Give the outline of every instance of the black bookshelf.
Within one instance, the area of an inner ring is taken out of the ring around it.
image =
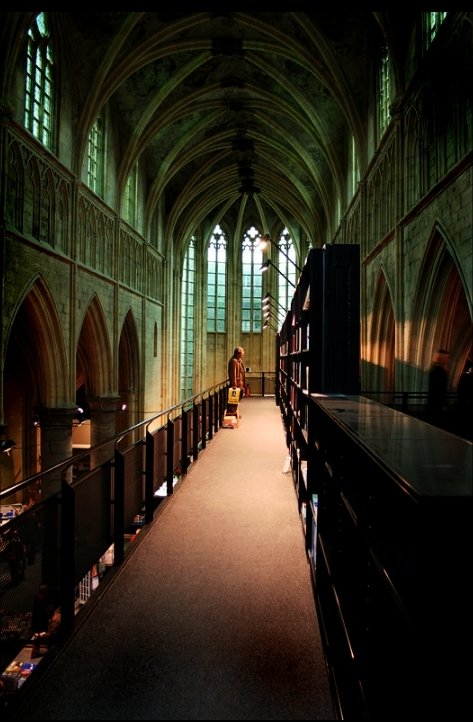
[[[330,678],[341,719],[372,720],[399,720],[408,714],[420,719],[461,718],[467,715],[469,686],[471,641],[471,518],[473,445],[466,440],[360,395],[360,360],[359,247],[334,245],[310,251],[278,338],[277,367],[278,399],[286,432],[292,472]]]

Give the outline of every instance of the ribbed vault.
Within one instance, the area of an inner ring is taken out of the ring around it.
[[[320,245],[332,236],[342,202],[348,202],[347,181],[348,156],[354,141],[359,172],[366,166],[368,130],[360,120],[367,114],[371,48],[383,41],[379,18],[367,10],[343,12],[237,12],[161,13],[81,12],[64,14],[57,22],[72,24],[68,33],[95,60],[93,77],[81,71],[74,80],[84,101],[78,122],[77,171],[79,175],[86,159],[87,137],[99,113],[104,109],[118,119],[118,141],[121,150],[117,181],[121,200],[128,176],[138,161],[144,176],[145,233],[159,206],[166,221],[165,242],[169,247],[184,244],[199,225],[225,221],[234,229],[239,218],[245,226],[247,213],[287,226],[300,252],[302,244]]]

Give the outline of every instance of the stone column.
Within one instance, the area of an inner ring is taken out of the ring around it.
[[[76,407],[68,408],[41,408],[39,413],[41,432],[41,469],[45,470],[65,460],[72,456],[72,422],[76,412]],[[42,481],[42,495],[44,499],[48,491],[54,493],[60,490],[62,477],[68,481],[72,481],[72,463],[69,468],[48,474]]]
[[[122,401],[120,397],[108,397],[97,397],[94,399],[88,399],[90,409],[91,425],[91,447],[101,444],[114,437],[117,433],[117,416],[120,411]],[[90,463],[90,468],[94,468],[114,456],[115,442],[109,444],[105,444],[91,454]]]

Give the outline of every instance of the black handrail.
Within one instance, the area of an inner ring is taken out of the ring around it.
[[[15,529],[26,539],[30,520],[38,518],[40,530],[36,545],[42,566],[23,569],[23,577],[45,581],[55,592],[57,601],[61,608],[63,628],[66,637],[74,627],[76,595],[86,573],[112,548],[112,567],[119,567],[125,559],[125,533],[137,523],[145,525],[153,521],[155,509],[173,494],[174,485],[183,479],[190,465],[223,423],[229,380],[225,379],[117,433],[110,437],[0,491],[1,506],[10,506],[8,512],[3,511],[0,538],[3,546]],[[27,606],[32,584],[11,584],[7,568],[3,568],[0,577],[0,594],[13,615]],[[258,372],[254,393],[259,396],[261,378],[264,394],[264,373]],[[76,478],[71,474],[70,466],[83,467]],[[27,495],[31,503],[23,504],[20,500]],[[128,438],[133,441],[120,447],[120,442]]]
[[[158,412],[151,417],[141,421],[107,439],[106,441],[102,441],[82,452],[73,455],[55,465],[28,477],[12,486],[0,491],[0,501],[21,491],[34,482],[42,480],[45,476],[58,472],[64,473],[70,466],[87,458],[92,454],[105,448],[110,446],[112,443],[117,444],[126,436],[142,428],[147,431],[150,425],[155,422],[164,417],[169,421],[173,413],[179,409],[182,411],[186,406],[193,407],[198,399],[202,400],[219,391],[227,386],[229,381],[225,380],[214,385],[200,392],[173,406]]]
[[[15,531],[26,543],[33,522],[36,527],[34,545],[39,557],[36,562],[22,563],[14,577],[9,566],[2,565],[0,577],[0,592],[2,607],[9,612],[0,618],[0,632],[13,642],[8,648],[14,658],[22,647],[29,646],[31,631],[25,610],[32,606],[32,584],[47,583],[61,612],[61,638],[66,641],[75,628],[78,608],[92,596],[90,592],[80,596],[93,577],[92,567],[97,569],[110,552],[111,560],[95,578],[113,578],[109,566],[117,570],[125,560],[125,538],[128,532],[154,520],[153,512],[173,493],[173,486],[184,478],[191,460],[196,461],[200,450],[223,422],[228,383],[226,379],[168,408],[97,444],[0,492],[2,506],[11,507],[1,518],[0,548],[2,553]],[[66,473],[70,467],[106,447],[107,453],[96,457],[97,463],[74,480]],[[41,491],[30,506],[15,502],[30,486],[39,487]],[[120,441],[137,430],[143,430],[144,437],[122,449],[118,448]],[[162,423],[151,433],[150,426],[162,419]],[[166,494],[159,493],[164,478],[166,482]]]

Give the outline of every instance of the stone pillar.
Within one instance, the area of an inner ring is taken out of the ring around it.
[[[120,397],[109,397],[98,397],[94,399],[88,399],[90,409],[91,425],[91,448],[114,437],[117,433],[117,416],[120,411],[122,401]],[[91,469],[112,458],[114,454],[115,443],[111,442],[110,444],[106,444],[99,449],[91,453],[90,464]]]
[[[72,425],[73,419],[76,414],[76,407],[68,408],[41,408],[39,413],[41,432],[41,469],[45,470],[65,460],[72,456]],[[49,474],[42,479],[42,495],[44,499],[48,491],[54,493],[60,490],[62,477],[68,481],[72,481],[72,463],[69,468]]]

